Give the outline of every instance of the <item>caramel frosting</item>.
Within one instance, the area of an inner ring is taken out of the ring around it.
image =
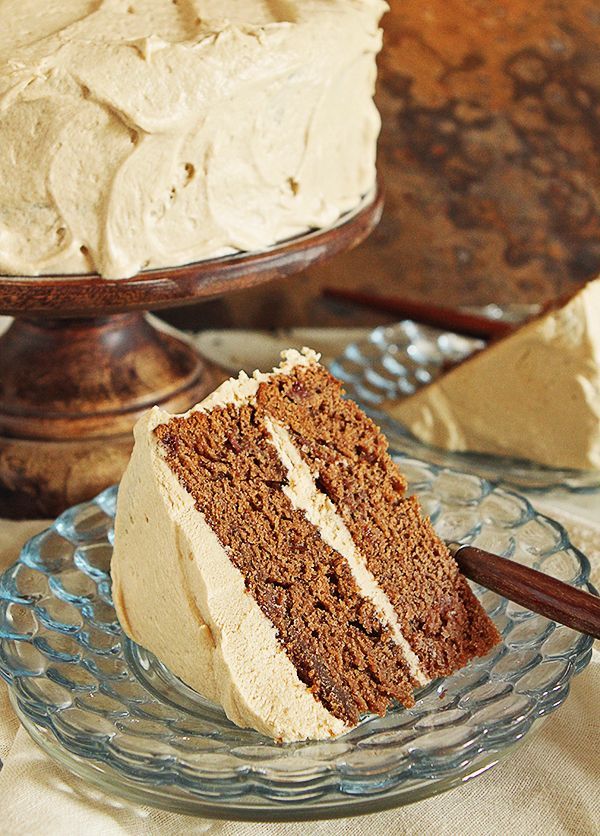
[[[0,0],[0,274],[21,275],[97,272],[110,279],[129,277],[144,269],[178,265],[239,250],[259,250],[310,228],[329,226],[372,188],[375,177],[375,152],[380,123],[372,98],[376,74],[375,57],[381,43],[378,21],[386,5],[380,0],[50,0],[42,8],[37,0]]]
[[[548,466],[578,469],[600,469],[600,279],[596,279],[576,294],[564,305],[527,324],[508,337],[482,351],[410,397],[387,406],[387,411],[421,440],[436,447],[457,451],[474,451],[529,459]]]

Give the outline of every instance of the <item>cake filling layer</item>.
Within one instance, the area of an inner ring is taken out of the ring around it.
[[[295,446],[287,429],[267,416],[266,423],[272,441],[287,472],[287,483],[282,489],[295,508],[304,512],[308,520],[317,528],[322,539],[346,559],[359,590],[375,607],[380,620],[391,632],[393,639],[401,648],[410,670],[411,675],[417,684],[424,685],[428,680],[421,670],[418,659],[402,633],[398,617],[390,600],[368,569],[363,559],[358,553],[350,532],[328,496],[318,489],[316,482],[318,475],[312,474],[309,466]]]
[[[410,706],[414,679],[393,631],[379,618],[378,609],[360,590],[345,557],[325,542],[304,511],[295,507],[286,492],[288,473],[271,439],[264,409],[252,403],[217,406],[209,412],[197,411],[160,425],[155,430],[167,464],[190,495],[245,580],[245,587],[277,630],[279,642],[314,696],[336,717],[353,726],[363,711],[383,713],[394,698]],[[262,389],[277,389],[285,375],[276,375],[258,386],[258,397]],[[290,375],[306,373],[312,373],[312,366],[303,366]]]
[[[485,654],[498,640],[498,635],[427,519],[422,519],[416,499],[405,497],[406,484],[387,453],[387,443],[369,418],[352,402],[341,399],[341,384],[317,364],[274,377],[258,387],[257,404],[271,416],[272,420],[286,427],[293,444],[309,466],[318,471],[317,486],[331,501],[344,523],[358,552],[366,562],[366,566],[393,605],[402,635],[418,659],[421,669],[429,679],[447,675],[463,665],[473,656]]]

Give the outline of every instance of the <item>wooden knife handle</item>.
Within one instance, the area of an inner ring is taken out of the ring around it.
[[[472,546],[452,544],[450,549],[462,573],[468,578],[509,599],[545,617],[595,638],[600,638],[600,597],[565,583],[541,572]]]
[[[325,287],[322,293],[326,297],[350,302],[363,306],[395,314],[404,319],[410,319],[423,324],[451,331],[466,336],[487,340],[499,339],[516,330],[514,324],[501,320],[497,320],[452,308],[400,298],[382,296],[338,288]]]

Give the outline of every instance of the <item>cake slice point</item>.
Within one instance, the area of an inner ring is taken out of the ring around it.
[[[451,673],[475,655],[485,654],[500,638],[414,499],[405,497],[405,482],[387,453],[385,438],[355,404],[342,398],[341,386],[309,350],[285,353],[283,364],[271,373],[229,380],[189,413],[175,417],[156,409],[137,424],[135,450],[119,491],[112,572],[115,607],[126,634],[156,654],[182,681],[221,706],[237,725],[250,726],[280,741],[335,736],[354,727],[366,711],[383,714],[395,699],[410,707],[415,689],[435,677]]]

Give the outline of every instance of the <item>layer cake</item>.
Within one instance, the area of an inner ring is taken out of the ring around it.
[[[282,365],[271,373],[229,380],[186,415],[172,416],[157,408],[140,420],[135,431],[135,447],[119,491],[112,572],[114,605],[126,634],[150,650],[190,687],[222,706],[231,720],[282,741],[329,737],[353,729],[364,712],[385,713],[393,700],[412,706],[415,689],[466,664],[473,656],[485,654],[500,638],[415,499],[406,495],[406,482],[388,454],[386,440],[354,402],[342,398],[341,384],[320,365],[315,353],[286,351]]]
[[[239,250],[259,250],[310,228],[328,227],[372,189],[375,181],[375,154],[380,122],[373,100],[377,53],[382,45],[378,22],[386,6],[381,0],[50,0],[41,6],[39,0],[0,0],[0,273],[20,276],[95,272],[112,279],[129,277],[144,269],[179,265]]]

